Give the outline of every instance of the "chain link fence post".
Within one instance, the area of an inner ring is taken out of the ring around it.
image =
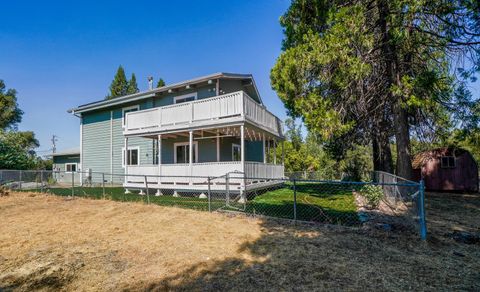
[[[44,184],[43,182],[44,172],[42,169],[40,172],[40,192],[43,193],[44,191]]]
[[[22,188],[22,170],[20,170],[19,173],[19,184],[18,187],[19,185],[19,190],[23,189]]]
[[[208,198],[208,211],[211,212],[211,188],[210,184],[211,182],[211,178],[209,177],[207,178],[208,186],[207,194]]]
[[[227,173],[225,177],[226,196],[226,205],[229,206],[230,204],[230,196],[229,179],[229,173]]]
[[[72,194],[71,192],[72,198],[74,198],[75,184],[75,178],[73,170],[71,173],[71,177],[72,181],[71,180],[72,184]]]
[[[425,215],[425,199],[424,201],[425,190],[424,179],[420,180],[419,191],[419,205],[420,225],[420,235],[422,240],[426,240],[427,235],[427,231]]]
[[[149,191],[148,186],[147,177],[145,174],[144,178],[145,184],[145,188],[147,199],[147,204],[150,204]]]
[[[296,179],[293,179],[293,187],[294,195],[293,210],[294,220],[296,223],[297,217],[297,198],[296,183]]]
[[[102,171],[102,191],[103,199],[105,199],[105,175]]]

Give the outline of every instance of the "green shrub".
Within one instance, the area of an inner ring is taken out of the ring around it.
[[[383,190],[381,186],[375,185],[366,185],[362,187],[360,191],[360,195],[363,196],[366,200],[369,207],[374,208],[378,207],[379,204],[383,197]]]

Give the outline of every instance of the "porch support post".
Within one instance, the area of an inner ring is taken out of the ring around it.
[[[220,162],[220,141],[219,132],[217,129],[216,145],[216,158],[217,162]]]
[[[192,179],[191,177],[193,173],[193,131],[189,131],[189,168],[190,180],[190,184],[192,184]]]
[[[283,140],[281,145],[282,153],[282,165],[284,165],[285,161],[285,155],[284,142]]]
[[[241,144],[240,148],[241,156],[242,172],[244,172],[245,168],[245,144],[244,129],[244,125],[242,125],[240,126]]]
[[[265,141],[265,135],[266,134],[262,133],[262,142],[263,148],[262,146],[263,154],[263,163],[266,163],[267,159],[266,161],[266,153],[265,149],[266,151],[265,146],[266,148]]]
[[[241,194],[241,199],[238,201],[241,203],[245,203],[246,201],[246,190],[245,179],[246,175],[245,170],[245,142],[244,131],[244,127],[243,123],[240,127],[241,145],[240,144],[241,162],[241,167],[243,174],[243,178],[241,181],[241,186],[240,190]]]
[[[162,194],[161,191],[160,187],[161,185],[161,177],[162,173],[161,169],[162,165],[162,155],[161,157],[162,149],[162,136],[163,135],[159,134],[157,140],[157,148],[158,154],[157,152],[158,170],[158,176],[157,181],[159,189],[157,191],[156,195],[158,196]]]
[[[273,141],[273,145],[274,157],[274,162],[272,163],[277,164],[277,160],[276,147],[276,140],[274,137]]]

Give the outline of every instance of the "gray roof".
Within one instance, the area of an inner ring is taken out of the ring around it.
[[[54,153],[50,156],[58,156],[75,155],[80,155],[80,151],[79,147],[75,147],[75,148],[66,149],[62,151]]]
[[[194,84],[204,82],[213,79],[223,78],[226,79],[252,79],[252,84],[257,95],[260,103],[263,103],[258,92],[255,82],[251,74],[246,74],[228,73],[220,72],[184,81],[145,91],[108,100],[102,100],[78,106],[79,107],[68,110],[69,113],[79,113],[96,109],[108,107],[125,103],[139,100],[155,96],[156,93],[165,92],[169,90],[184,86],[188,84]]]

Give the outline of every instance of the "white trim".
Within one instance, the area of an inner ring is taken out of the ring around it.
[[[174,100],[174,104],[177,104],[177,100],[182,99],[188,97],[194,96],[194,100],[197,100],[198,96],[197,92],[192,92],[192,93],[180,95],[181,96],[175,96],[173,102]]]
[[[84,117],[80,116],[80,158],[79,156],[80,163],[80,167],[82,167],[83,163],[83,118]],[[80,184],[83,185],[83,171],[84,170],[80,169]],[[77,167],[78,168],[78,164]],[[78,171],[78,169],[76,170]]]
[[[134,146],[132,147],[128,147],[128,150],[137,150],[138,156],[137,164],[132,164],[128,166],[133,166],[140,165],[140,147],[138,146]],[[125,168],[125,158],[126,154],[125,151],[125,147],[122,147],[122,168]]]
[[[241,155],[241,146],[240,144],[232,143],[232,161],[236,161],[240,162],[241,157],[240,156],[239,160],[234,160],[234,150],[237,146],[240,152]]]
[[[164,86],[165,87],[156,88],[150,91],[146,91],[124,96],[115,98],[110,100],[103,100],[87,104],[81,105],[75,108],[69,109],[68,112],[79,113],[93,110],[106,107],[117,105],[128,102],[137,101],[150,97],[154,97],[155,93],[166,92],[172,89],[180,88],[186,84],[197,84],[205,82],[210,79],[214,79],[218,78],[223,79],[249,79],[253,80],[255,90],[258,95],[258,90],[256,87],[254,79],[252,74],[242,74],[234,73],[218,72],[204,76],[203,76]],[[260,103],[262,104],[260,94],[259,96]]]
[[[65,163],[64,167],[65,169],[65,173],[70,173],[79,171],[78,170],[78,163]],[[67,165],[75,165],[75,171],[67,171]]]
[[[140,106],[138,105],[133,105],[135,106],[131,106],[122,108],[122,127],[125,127],[126,118],[125,115],[125,111],[133,109],[137,109],[135,110],[138,111],[140,110]]]
[[[177,164],[177,146],[191,145],[190,144],[189,142],[177,142],[175,143],[174,144],[174,163]],[[193,143],[195,146],[195,161],[192,162],[194,163],[198,163],[199,158],[198,153],[198,141],[194,141]],[[184,163],[188,163],[190,162],[186,162]]]
[[[110,114],[110,175],[111,182],[113,182],[113,112],[111,109]]]

